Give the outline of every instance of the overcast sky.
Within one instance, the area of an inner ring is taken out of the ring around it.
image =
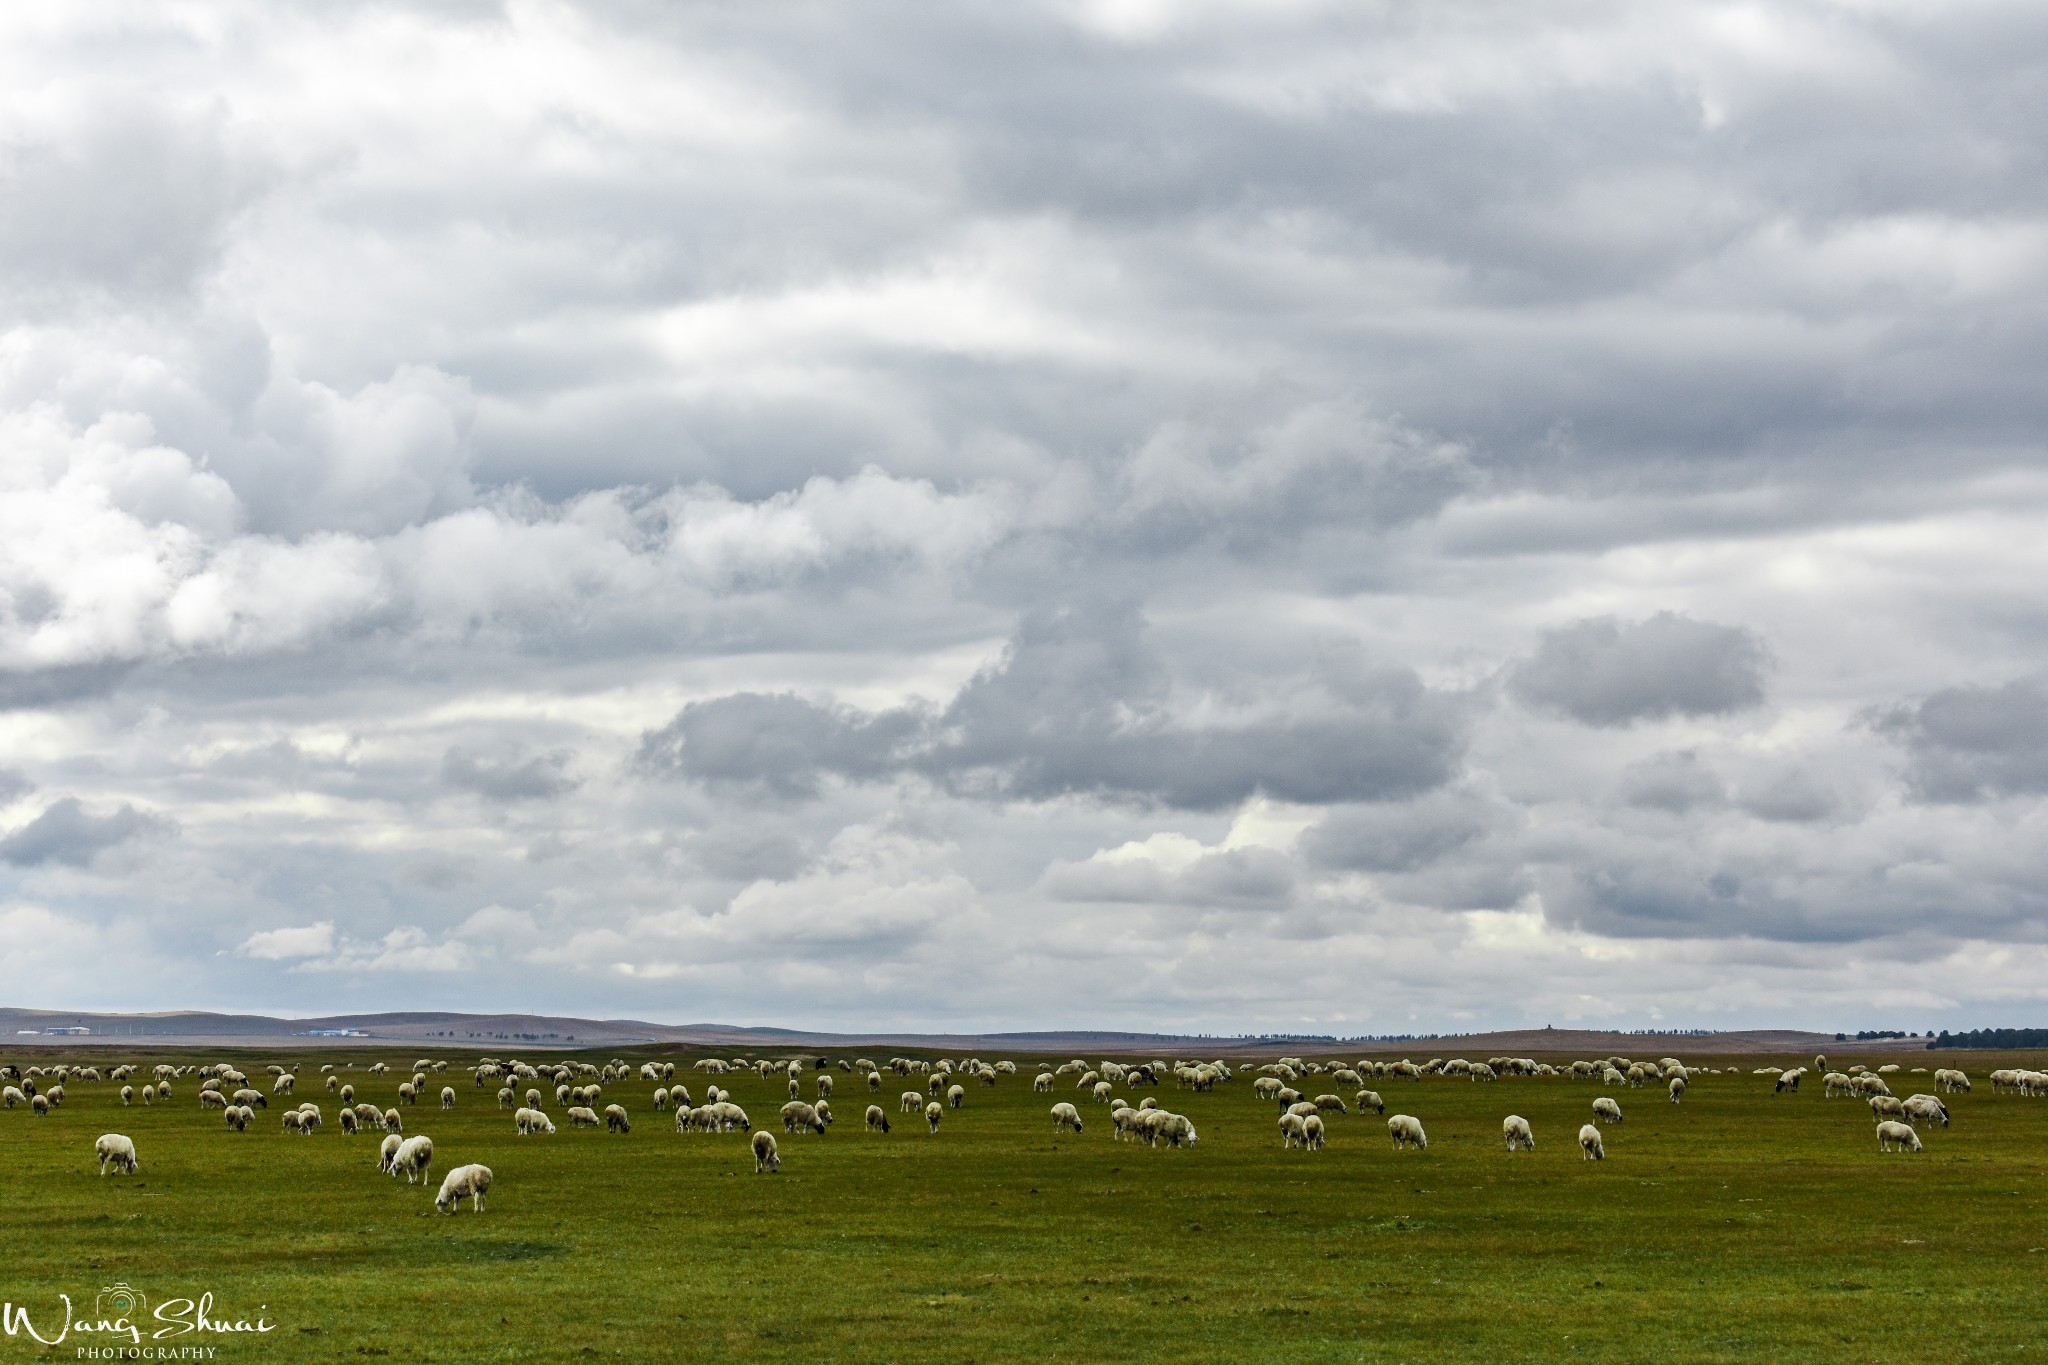
[[[937,5],[150,2],[0,10],[0,945],[10,1003],[64,1008],[505,1009],[836,1028],[1087,1027],[1368,1034],[1532,1025],[1942,1027],[2038,1023],[2048,988],[2048,141],[2048,8],[2015,3],[1345,5],[1133,0]]]

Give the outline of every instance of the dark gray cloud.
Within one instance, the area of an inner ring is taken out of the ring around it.
[[[1210,810],[1260,795],[1310,804],[1410,796],[1441,785],[1456,773],[1469,718],[1462,699],[1427,689],[1412,671],[1386,665],[1357,672],[1311,700],[1306,712],[1194,726],[1173,715],[1170,671],[1144,639],[1144,621],[1129,603],[1096,603],[1026,616],[1000,663],[977,674],[943,711],[903,710],[872,715],[823,707],[793,696],[740,694],[691,705],[641,743],[642,765],[713,785],[753,784],[781,797],[815,795],[827,774],[855,782],[918,774],[959,795],[1032,801],[1078,794]]]
[[[1302,851],[1312,864],[1329,868],[1378,872],[1410,872],[1439,863],[1515,823],[1515,814],[1504,808],[1461,793],[1445,793],[1416,800],[1345,807],[1332,812],[1303,835]]]
[[[1935,802],[1966,802],[2048,792],[2048,687],[2038,678],[2023,678],[1997,686],[1964,686],[1941,689],[1920,699],[1878,711],[1873,718],[1876,730],[1906,749],[1909,787],[1920,800]]]
[[[106,815],[94,815],[78,798],[66,797],[53,802],[38,816],[0,838],[0,860],[20,868],[54,863],[83,868],[104,851],[138,837],[166,832],[171,827],[169,821],[125,803]]]
[[[459,747],[448,750],[443,759],[442,776],[446,783],[499,802],[556,798],[574,790],[579,783],[566,773],[573,756],[569,751],[555,751],[538,755],[495,758],[482,757]]]
[[[1693,750],[1660,753],[1631,765],[1622,775],[1619,794],[1627,805],[1682,814],[1697,807],[1710,807],[1722,804],[1727,800],[1727,788],[1719,775]]]
[[[1639,721],[1723,715],[1762,705],[1770,656],[1758,636],[1746,628],[1699,621],[1673,612],[1663,612],[1634,624],[1609,617],[1592,618],[1546,633],[1534,654],[1511,669],[1509,691],[1525,704],[1599,727],[1627,726]]]
[[[17,770],[0,768],[0,806],[8,803],[35,790],[35,784]]]

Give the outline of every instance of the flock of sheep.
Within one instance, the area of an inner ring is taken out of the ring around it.
[[[631,1118],[621,1103],[603,1103],[605,1085],[633,1079],[654,1083],[653,1108],[673,1112],[678,1134],[749,1133],[756,1173],[776,1173],[781,1163],[777,1138],[752,1120],[717,1081],[745,1072],[767,1081],[786,1076],[788,1099],[779,1112],[784,1134],[825,1133],[835,1121],[830,1103],[838,1083],[826,1059],[699,1059],[703,1093],[694,1097],[672,1062],[541,1062],[485,1057],[469,1068],[474,1088],[493,1087],[519,1138],[557,1133],[546,1107],[550,1097],[570,1125],[630,1134]],[[1606,1089],[1655,1087],[1680,1104],[1694,1075],[1720,1073],[1667,1057],[1651,1062],[1614,1057],[1555,1065],[1526,1058],[1330,1062],[1283,1057],[1256,1067],[1249,1088],[1255,1099],[1276,1104],[1283,1148],[1322,1150],[1334,1116],[1357,1110],[1382,1115],[1394,1149],[1427,1150],[1428,1138],[1421,1120],[1407,1113],[1384,1114],[1388,1105],[1367,1080],[1421,1081],[1427,1076],[1489,1083],[1507,1077],[1557,1077],[1596,1081]],[[1107,1108],[1110,1136],[1155,1147],[1189,1148],[1199,1140],[1193,1121],[1147,1096],[1135,1105],[1117,1091],[1159,1087],[1169,1078],[1186,1091],[1208,1092],[1239,1077],[1227,1061],[1089,1062],[1077,1058],[1039,1072],[1031,1084],[1039,1094],[1067,1088]],[[1880,1152],[1923,1151],[1918,1125],[1948,1127],[1951,1118],[1941,1095],[1970,1092],[1971,1080],[1963,1071],[1940,1067],[1931,1074],[1935,1092],[1896,1098],[1886,1077],[1903,1069],[1896,1064],[1831,1071],[1823,1055],[1809,1068],[1758,1067],[1750,1074],[1770,1077],[1775,1093],[1798,1092],[1802,1077],[1819,1072],[1826,1097],[1862,1098],[1872,1109]],[[427,1184],[436,1149],[427,1134],[406,1135],[403,1109],[417,1106],[449,1063],[420,1058],[396,1088],[397,1105],[386,1109],[356,1099],[356,1087],[331,1062],[318,1069],[326,1091],[336,1097],[342,1134],[383,1132],[377,1167],[412,1184]],[[246,1132],[256,1110],[297,1091],[297,1072],[273,1063],[267,1094],[232,1064],[182,1065],[159,1063],[136,1092],[137,1065],[108,1067],[122,1105],[167,1103],[195,1075],[199,1106],[222,1110],[227,1129]],[[1019,1070],[1014,1062],[893,1057],[881,1064],[866,1058],[839,1061],[836,1068],[872,1095],[885,1089],[885,1076],[922,1078],[922,1086],[899,1092],[898,1114],[917,1114],[936,1135],[947,1112],[963,1108],[970,1085],[993,1086]],[[44,1117],[63,1104],[66,1084],[102,1081],[98,1066],[0,1066],[0,1106]],[[452,1213],[465,1197],[481,1213],[494,1176],[489,1167],[471,1162],[448,1171],[435,1199],[436,1209]],[[1624,1122],[1619,1101],[1601,1094],[1576,1138],[1585,1160],[1605,1159],[1602,1126]],[[100,1173],[134,1174],[141,1168],[133,1140],[110,1132],[94,1143]],[[2006,1068],[1989,1073],[1994,1091],[2048,1096],[2048,1072]],[[319,1104],[303,1100],[280,1112],[283,1131],[309,1137],[325,1123]],[[1510,1113],[1501,1123],[1507,1151],[1535,1151],[1535,1135],[1528,1118]],[[1050,1106],[1054,1132],[1084,1132],[1083,1110],[1063,1099]],[[869,1103],[863,1117],[866,1131],[887,1135],[891,1119],[880,1103]],[[459,1098],[454,1085],[439,1086],[439,1107],[451,1111]],[[365,1078],[385,1078],[391,1067],[381,1061],[365,1067]],[[1333,1089],[1306,1096],[1316,1077]]]

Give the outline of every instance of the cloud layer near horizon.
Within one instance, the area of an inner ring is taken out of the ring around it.
[[[1096,1026],[1371,1033],[1488,1024],[1928,1026],[2007,1023],[2048,996],[2048,623],[2040,602],[2048,217],[2030,58],[2048,18],[2023,6],[1495,6],[1362,17],[1349,6],[1077,0],[944,13],[557,4],[88,6],[0,17],[0,937],[31,1005],[327,1010],[432,1005],[843,1027]]]

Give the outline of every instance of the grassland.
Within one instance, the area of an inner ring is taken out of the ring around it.
[[[1572,1139],[1600,1087],[1570,1080],[1378,1082],[1391,1107],[1421,1116],[1432,1139],[1427,1153],[1395,1153],[1375,1116],[1339,1118],[1323,1153],[1282,1151],[1271,1105],[1254,1100],[1246,1077],[1211,1094],[1156,1092],[1199,1126],[1198,1147],[1156,1151],[1111,1140],[1105,1110],[1083,1103],[1086,1134],[1055,1137],[1029,1073],[971,1092],[934,1137],[908,1115],[887,1138],[860,1131],[867,1090],[839,1072],[838,1125],[821,1138],[779,1135],[783,1081],[731,1078],[734,1098],[781,1137],[783,1174],[755,1177],[744,1136],[677,1135],[641,1080],[606,1087],[636,1120],[630,1136],[571,1130],[528,1140],[460,1068],[474,1056],[383,1049],[306,1056],[300,1096],[321,1103],[328,1124],[311,1139],[283,1134],[274,1108],[248,1134],[228,1134],[188,1077],[168,1106],[121,1108],[116,1085],[74,1083],[52,1117],[0,1112],[1,1293],[51,1335],[61,1292],[86,1309],[101,1286],[125,1281],[153,1302],[211,1291],[219,1317],[264,1314],[274,1333],[207,1339],[221,1360],[583,1361],[597,1358],[847,1361],[1853,1360],[2030,1358],[2043,1350],[2042,1278],[2048,1275],[2048,1102],[1990,1093],[1986,1071],[2039,1056],[1901,1052],[1906,1065],[1963,1064],[1978,1082],[1919,1156],[1879,1156],[1866,1106],[1816,1092],[1775,1098],[1747,1059],[1699,1058],[1743,1073],[1699,1077],[1681,1106],[1648,1089],[1619,1093],[1628,1121],[1609,1131],[1606,1163],[1584,1163]],[[436,1216],[431,1193],[377,1173],[374,1137],[343,1137],[314,1067],[354,1061],[358,1098],[393,1104],[399,1075],[369,1078],[362,1065],[444,1055],[460,1104],[407,1110],[408,1128],[435,1137],[437,1171],[479,1160],[497,1172],[487,1213]],[[144,1167],[133,1179],[97,1175],[91,1143],[109,1129],[135,1138]],[[278,1053],[136,1053],[121,1060],[236,1060],[254,1077]],[[0,1358],[74,1358],[81,1336],[46,1350],[20,1334],[0,1338]],[[1498,1135],[1507,1112],[1531,1119],[1539,1150],[1510,1157]],[[900,1082],[891,1076],[881,1099],[893,1122]]]

